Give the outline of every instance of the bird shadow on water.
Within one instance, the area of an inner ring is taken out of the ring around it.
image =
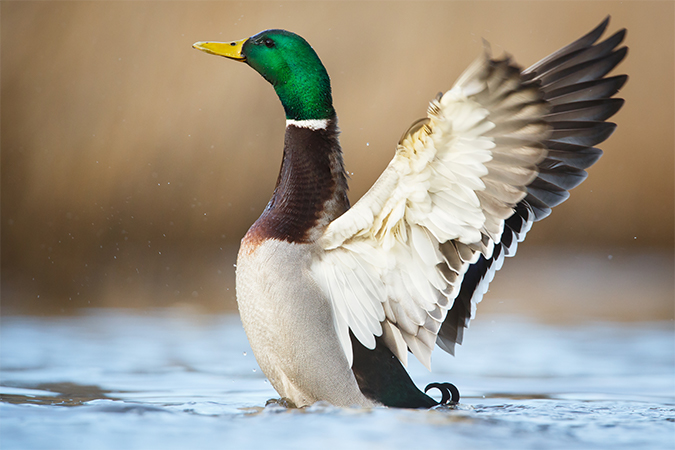
[[[80,406],[94,400],[104,399],[113,400],[120,400],[110,396],[111,392],[95,385],[82,385],[70,382],[52,383],[38,383],[34,385],[4,382],[3,385],[3,393],[0,393],[0,402],[8,403],[17,405],[24,404],[50,406]]]

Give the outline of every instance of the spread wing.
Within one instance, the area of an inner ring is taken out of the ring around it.
[[[609,99],[625,81],[625,77],[603,78],[625,55],[626,49],[614,50],[623,38],[623,31],[594,46],[607,24],[607,20],[586,36],[522,72],[508,57],[497,61],[486,54],[473,63],[450,90],[430,103],[428,117],[414,124],[399,142],[394,158],[370,190],[353,207],[329,225],[318,243],[324,249],[310,268],[318,284],[330,298],[335,312],[335,324],[345,355],[352,361],[350,330],[366,348],[375,348],[375,336],[382,336],[385,343],[404,364],[409,350],[428,368],[435,343],[452,353],[489,283],[506,256],[512,256],[532,224],[550,213],[550,208],[566,200],[569,190],[585,179],[584,169],[597,160],[602,152],[591,147],[609,137],[615,125],[603,122],[620,108],[622,100]]]

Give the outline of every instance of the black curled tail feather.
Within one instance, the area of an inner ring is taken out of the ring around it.
[[[364,396],[376,402],[390,407],[405,408],[429,408],[439,405],[435,400],[418,389],[399,360],[384,343],[380,337],[376,337],[376,347],[372,350],[365,348],[354,336],[350,330],[350,335],[354,356],[352,369],[360,389]]]
[[[424,390],[425,393],[434,388],[439,390],[442,396],[441,400],[437,405],[455,405],[459,403],[460,398],[460,394],[457,388],[453,384],[449,383],[438,383],[434,382],[427,385]]]

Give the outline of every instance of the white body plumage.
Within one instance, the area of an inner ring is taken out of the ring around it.
[[[238,256],[236,276],[237,297],[241,319],[259,365],[279,394],[297,405],[309,405],[321,399],[337,406],[372,406],[373,402],[363,396],[358,386],[335,330],[333,309],[330,301],[313,280],[309,270],[314,256],[320,250],[316,244],[298,244],[269,239],[256,246],[242,245]]]

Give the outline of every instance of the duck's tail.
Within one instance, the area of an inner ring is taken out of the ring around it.
[[[399,360],[389,349],[380,338],[376,338],[376,347],[372,350],[367,349],[350,332],[354,357],[352,368],[361,392],[370,399],[385,406],[403,408],[429,408],[440,405],[450,405],[457,404],[460,397],[459,392],[455,386],[449,383],[430,383],[423,392],[418,389]],[[440,389],[442,397],[440,403],[425,393],[433,388]]]

